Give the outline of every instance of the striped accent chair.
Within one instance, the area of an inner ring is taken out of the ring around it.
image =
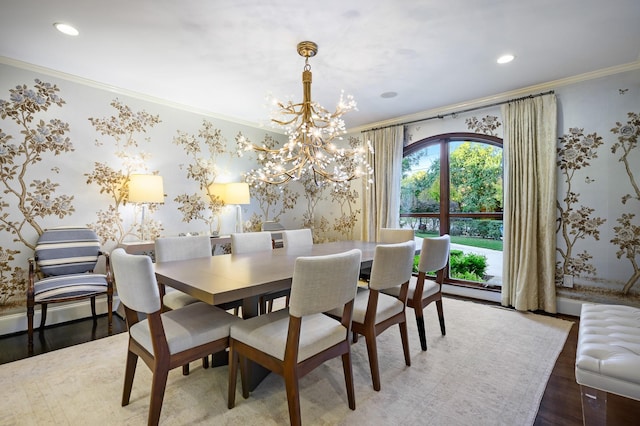
[[[34,309],[36,304],[41,305],[40,332],[45,326],[48,304],[71,301],[90,298],[92,315],[96,321],[95,296],[106,295],[108,306],[108,333],[112,334],[112,321],[113,287],[108,254],[101,251],[99,238],[93,230],[85,227],[60,227],[44,231],[37,241],[34,257],[29,260],[29,280],[27,292],[28,344],[29,355],[33,354],[33,331]],[[100,256],[104,256],[106,269],[104,274],[95,273],[94,269]]]

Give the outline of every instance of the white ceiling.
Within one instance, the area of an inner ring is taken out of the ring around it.
[[[224,117],[256,124],[268,122],[269,110],[265,105],[266,94],[297,101],[302,98],[301,75],[305,60],[296,53],[296,43],[308,39],[320,45],[317,57],[309,59],[313,75],[312,98],[332,111],[343,88],[357,100],[359,109],[344,116],[348,129],[383,122],[425,111],[640,60],[640,0],[270,0],[0,0],[0,56],[6,57],[181,104]],[[77,38],[58,33],[51,25],[55,22],[71,23],[81,31]],[[506,65],[496,65],[496,58],[507,51],[516,55],[516,60]],[[395,98],[381,98],[384,92],[398,92]]]

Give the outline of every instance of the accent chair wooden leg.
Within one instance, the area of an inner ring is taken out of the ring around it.
[[[182,374],[185,376],[189,375],[189,364],[186,364],[182,366]]]
[[[92,316],[94,322],[97,321],[95,297],[91,297],[90,300]]]
[[[419,336],[421,345],[422,352],[427,350],[426,334],[423,315],[422,308],[416,307],[414,309]]]
[[[27,309],[28,327],[28,354],[31,355],[33,354],[33,331],[34,313],[34,309],[33,305],[28,305]]]
[[[44,303],[42,303],[41,306],[41,318],[39,330],[41,333],[44,329],[45,323],[46,322],[47,310],[48,304]]]

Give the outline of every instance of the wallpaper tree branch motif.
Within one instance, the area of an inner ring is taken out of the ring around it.
[[[30,172],[43,158],[43,154],[52,153],[56,156],[75,150],[66,134],[69,130],[69,124],[54,118],[33,122],[37,113],[46,112],[53,104],[61,108],[66,102],[58,95],[59,87],[36,79],[34,87],[30,88],[26,85],[19,85],[10,90],[10,101],[0,99],[0,118],[4,120],[9,119],[15,123],[17,133],[15,139],[20,139],[19,143],[11,143],[14,137],[0,129],[0,179],[3,189],[0,199],[0,232],[7,232],[14,235],[13,241],[31,250],[35,249],[35,240],[29,240],[29,230],[34,231],[39,236],[44,232],[38,220],[50,216],[56,216],[61,219],[75,211],[73,204],[73,196],[55,194],[59,184],[49,180],[29,179]],[[16,295],[25,289],[25,269],[18,267],[12,267],[11,262],[20,250],[0,247],[0,305],[5,306]],[[13,211],[18,211],[19,217],[12,217],[9,211],[10,206]]]
[[[117,110],[118,115],[107,118],[89,118],[90,122],[101,135],[111,137],[116,146],[114,154],[121,162],[121,168],[117,170],[107,163],[95,162],[93,172],[85,174],[88,184],[97,184],[100,188],[100,193],[108,195],[111,203],[106,210],[97,211],[98,218],[96,224],[89,224],[101,238],[103,242],[110,241],[121,243],[128,236],[133,236],[140,240],[142,235],[142,224],[138,224],[137,220],[127,228],[118,208],[127,203],[129,178],[130,174],[138,172],[149,172],[146,162],[150,156],[144,152],[135,150],[140,146],[135,136],[139,133],[146,133],[146,127],[152,127],[161,122],[158,115],[152,115],[144,111],[135,112],[128,106],[115,99],[109,104]],[[152,238],[159,236],[162,226],[152,219],[148,219],[145,225],[145,232]],[[104,145],[103,141],[96,139],[95,143],[97,147]],[[149,204],[149,210],[153,211],[158,207],[154,204]],[[144,139],[149,142],[148,138]]]
[[[218,175],[218,169],[216,163],[217,155],[225,153],[226,141],[219,129],[214,129],[211,122],[204,120],[197,137],[178,130],[178,136],[174,137],[173,143],[182,147],[187,154],[192,158],[192,162],[186,166],[187,172],[187,178],[196,182],[200,191],[192,194],[183,193],[174,198],[174,201],[180,204],[178,210],[182,213],[184,222],[189,223],[195,220],[201,220],[208,225],[210,234],[214,234],[213,224],[218,219],[216,234],[220,229],[219,213],[225,203],[218,197],[211,193],[210,187],[215,181]],[[209,158],[203,158],[199,138],[209,150]],[[181,164],[179,168],[183,169],[185,165]],[[201,194],[206,192],[206,198]]]
[[[612,154],[621,153],[619,161],[623,163],[631,185],[635,195],[625,194],[622,198],[622,204],[626,205],[630,200],[640,201],[640,189],[631,170],[639,170],[630,166],[630,157],[632,153],[637,153],[638,139],[640,135],[640,114],[628,111],[628,119],[627,123],[616,122],[616,127],[610,129],[612,133],[618,135],[618,141],[611,146]],[[614,227],[615,236],[610,242],[618,246],[616,254],[617,258],[627,257],[632,266],[633,272],[623,287],[623,294],[628,294],[631,289],[640,279],[640,267],[636,258],[640,256],[640,227],[632,222],[636,215],[632,213],[623,213],[616,221],[621,225]]]
[[[557,163],[564,178],[567,188],[565,197],[562,204],[557,200],[558,219],[556,231],[565,244],[565,249],[558,245],[557,250],[563,261],[557,262],[556,275],[556,280],[561,281],[563,275],[579,276],[583,274],[596,275],[596,269],[591,263],[592,256],[585,250],[581,253],[573,254],[577,241],[590,236],[599,241],[599,227],[607,221],[599,217],[590,217],[595,209],[582,205],[576,208],[580,194],[572,191],[572,181],[577,171],[589,166],[589,161],[597,157],[597,148],[603,143],[602,138],[595,133],[585,135],[582,128],[570,128],[568,133],[559,138],[560,145],[557,149]]]
[[[488,135],[493,136],[497,136],[496,130],[503,124],[499,121],[497,116],[488,115],[479,120],[476,116],[474,116],[465,120],[465,125],[466,123],[468,129],[475,133],[479,133]]]

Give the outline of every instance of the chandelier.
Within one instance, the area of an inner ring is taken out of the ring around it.
[[[311,88],[312,76],[309,59],[317,54],[318,46],[312,41],[302,41],[297,46],[298,54],[306,59],[302,75],[303,89],[303,100],[299,103],[276,101],[276,117],[271,120],[272,124],[284,128],[289,141],[280,148],[255,145],[243,136],[237,139],[239,154],[252,150],[258,153],[258,159],[262,167],[247,172],[246,179],[248,183],[261,182],[269,184],[285,184],[292,180],[299,180],[306,174],[311,175],[315,183],[319,185],[327,181],[339,185],[364,176],[370,180],[373,171],[366,159],[367,152],[374,152],[368,141],[367,148],[362,147],[358,140],[352,139],[347,148],[335,146],[334,141],[342,141],[346,130],[342,115],[356,108],[356,103],[352,96],[345,96],[342,91],[335,113],[330,112],[317,103],[311,100]]]

